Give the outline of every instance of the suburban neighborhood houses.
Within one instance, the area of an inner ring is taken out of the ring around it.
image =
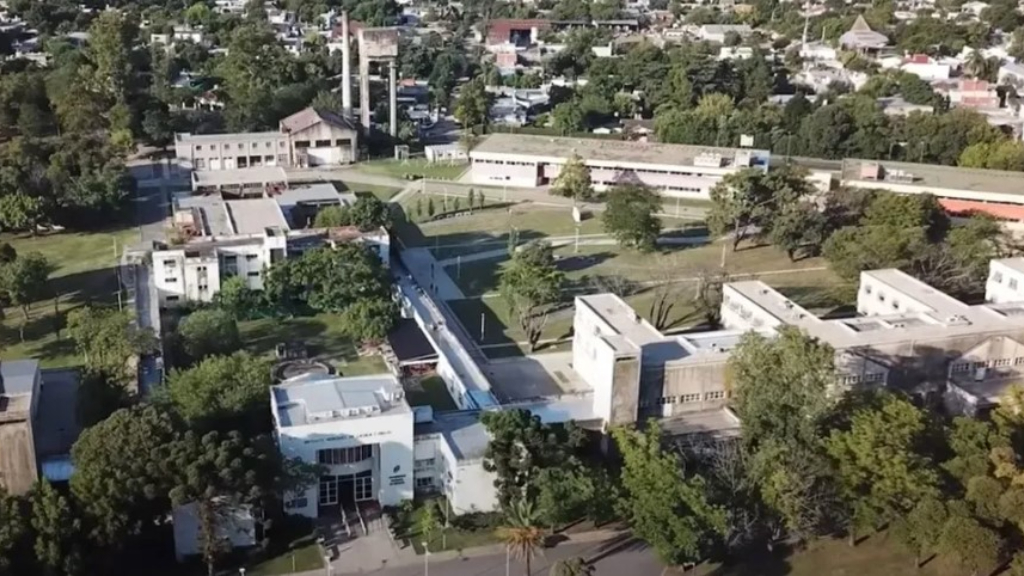
[[[1024,573],[1024,387],[1024,3],[936,0],[689,2],[658,0],[195,0],[0,0],[0,576],[152,575],[517,574],[528,576],[902,574],[912,570],[928,576]]]

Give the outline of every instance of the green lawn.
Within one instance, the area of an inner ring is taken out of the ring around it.
[[[452,399],[442,378],[436,375],[432,375],[422,379],[417,382],[406,385],[406,399],[411,406],[431,406],[436,411],[446,411],[457,410],[458,407]]]
[[[813,542],[805,549],[795,552],[783,549],[774,554],[766,554],[723,565],[719,564],[701,565],[691,572],[695,576],[903,576],[907,575],[926,576],[962,576],[971,572],[955,565],[946,558],[938,557],[932,559],[919,569],[915,569],[913,555],[904,551],[899,544],[891,540],[884,533],[874,535],[861,542],[855,547],[850,547],[846,540],[821,540]],[[978,574],[989,574],[985,569]]]
[[[353,376],[384,373],[388,369],[379,355],[360,356],[354,344],[340,329],[341,323],[334,314],[319,314],[312,317],[304,317],[285,319],[270,318],[241,322],[239,326],[243,342],[248,350],[255,354],[273,355],[277,344],[285,341],[298,340],[309,346],[311,355],[334,364],[343,376]]]
[[[437,506],[437,516],[442,527],[445,516],[443,512],[445,500],[442,496],[415,500],[412,512],[406,517],[399,511],[399,526],[397,533],[412,545],[417,554],[424,554],[423,542],[426,541],[431,552],[460,550],[493,544],[499,542],[494,525],[497,518],[495,514],[475,514],[456,520],[447,529],[438,529],[428,539],[422,534],[420,521],[427,506]],[[472,526],[466,525],[460,526],[460,522],[473,522]]]
[[[255,576],[274,576],[322,569],[324,564],[322,548],[316,543],[316,537],[310,521],[304,518],[288,517],[280,523],[280,529],[276,530],[272,528],[269,534],[271,539],[269,553],[270,557],[247,568],[246,573]]]
[[[139,237],[138,228],[126,228],[107,232],[85,233],[58,233],[38,236],[1,234],[0,241],[9,242],[19,254],[38,252],[47,258],[54,268],[46,287],[39,292],[46,297],[31,304],[27,321],[20,309],[10,308],[4,311],[3,330],[0,335],[3,345],[0,355],[1,359],[38,358],[44,368],[67,367],[81,364],[81,359],[75,352],[70,339],[57,339],[56,330],[64,325],[67,312],[86,303],[117,303],[118,284],[115,269],[115,248],[119,256],[126,245],[137,244]],[[20,341],[19,328],[24,324],[25,340]],[[58,297],[56,311],[54,297]]]
[[[396,178],[411,179],[421,178],[455,180],[468,169],[468,163],[431,163],[423,159],[413,159],[405,161],[390,159],[373,160],[357,164],[356,168],[367,173],[384,175]]]

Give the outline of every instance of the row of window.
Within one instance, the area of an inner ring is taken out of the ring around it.
[[[233,146],[239,150],[243,150],[247,147],[245,143],[239,143],[235,144],[229,143],[224,143],[221,147],[225,150],[231,150]],[[264,148],[269,149],[273,149],[273,142],[269,141],[264,142]],[[218,144],[208,144],[206,149],[213,150],[218,150]],[[254,142],[248,146],[252,149],[257,149],[260,143]],[[279,148],[285,148],[288,144],[284,141],[279,141]],[[202,145],[195,145],[195,151],[202,151],[205,147]]]
[[[436,462],[436,458],[428,458],[430,459],[415,460],[414,465],[416,469],[434,468]]]
[[[361,462],[372,457],[372,445],[361,445],[356,447],[346,448],[336,448],[320,450],[317,451],[317,459],[319,464],[324,465],[343,465]]]
[[[972,362],[964,361],[951,364],[950,369],[951,374],[965,373],[973,370],[984,368],[997,368],[1013,366],[1019,366],[1024,365],[1024,357],[1017,357],[1015,358],[1005,358],[986,361],[976,361]]]
[[[645,408],[655,406],[696,403],[701,401],[702,397],[701,393],[691,393],[678,396],[662,397],[653,400],[641,400],[639,404],[640,408]],[[721,400],[727,398],[727,392],[722,390],[706,392],[703,395],[703,400],[708,401]]]
[[[844,385],[850,386],[863,383],[867,384],[874,383],[880,383],[884,381],[885,377],[885,373],[868,373],[870,374],[856,375],[844,375],[839,377],[839,381]]]

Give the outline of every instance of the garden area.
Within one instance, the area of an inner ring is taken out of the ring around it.
[[[409,180],[413,180],[422,178],[452,180],[459,178],[468,168],[468,162],[451,163],[447,162],[433,163],[421,158],[420,159],[398,160],[389,158],[362,162],[356,165],[357,170],[370,174],[375,174]]]
[[[273,357],[278,344],[285,342],[299,342],[306,346],[310,356],[330,363],[336,368],[339,374],[346,376],[355,376],[386,373],[387,368],[381,355],[360,355],[357,346],[343,330],[344,322],[337,314],[327,313],[319,313],[313,316],[285,318],[264,318],[239,322],[239,332],[245,349],[255,355]]]
[[[445,513],[447,501],[443,496],[416,499],[390,511],[390,528],[396,540],[414,548],[417,554],[424,554],[424,543],[431,552],[438,552],[443,550],[456,551],[500,542],[496,532],[503,519],[501,513],[471,513],[459,515]]]
[[[5,359],[34,358],[39,359],[43,368],[74,367],[83,363],[72,342],[61,333],[68,312],[80,306],[93,303],[116,304],[119,287],[115,265],[125,246],[138,242],[138,228],[126,228],[107,232],[61,232],[35,236],[6,234],[0,235],[0,242],[7,242],[21,257],[36,252],[44,257],[50,268],[49,278],[43,288],[33,287],[32,294],[45,294],[44,298],[36,299],[27,305],[27,320],[21,307],[14,306],[4,309],[1,358]],[[24,340],[20,339],[19,331],[24,327]]]

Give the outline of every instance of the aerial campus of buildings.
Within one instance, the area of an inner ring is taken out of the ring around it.
[[[334,185],[367,163],[370,137],[387,136],[395,167],[410,161],[408,144],[398,144],[401,125],[412,120],[423,149],[416,166],[463,166],[460,176],[443,183],[424,178],[408,183],[390,200],[395,211],[413,211],[398,198],[419,194],[431,203],[424,227],[438,222],[427,186],[443,189],[444,220],[467,215],[447,208],[449,185],[472,210],[473,192],[503,201],[492,213],[507,214],[510,231],[517,203],[538,204],[573,159],[581,159],[595,191],[607,192],[621,185],[641,185],[659,194],[667,205],[708,206],[714,186],[733,173],[800,164],[812,188],[822,195],[837,189],[882,190],[901,195],[933,195],[950,216],[990,215],[1011,231],[1024,222],[1024,177],[1017,171],[912,162],[914,142],[896,142],[880,157],[819,159],[784,152],[778,144],[746,135],[718,146],[659,142],[651,119],[621,117],[567,136],[516,130],[555,113],[549,102],[561,90],[585,87],[567,74],[536,87],[487,85],[487,123],[496,129],[464,144],[454,115],[423,103],[430,88],[425,80],[401,80],[403,50],[425,10],[416,3],[403,3],[403,26],[372,27],[333,10],[308,29],[290,12],[268,3],[267,17],[279,41],[296,58],[319,46],[341,61],[337,110],[310,104],[263,131],[200,130],[174,133],[159,160],[133,159],[140,197],[157,198],[158,222],[140,223],[142,242],[119,252],[118,282],[129,287],[137,327],[168,336],[167,317],[213,304],[227,279],[241,278],[246,289],[262,291],[270,267],[317,248],[356,243],[369,249],[389,272],[401,319],[380,347],[381,365],[375,372],[353,375],[327,362],[304,357],[303,342],[278,341],[274,382],[267,392],[276,446],[282,456],[320,467],[316,478],[303,490],[280,494],[285,512],[314,519],[341,515],[345,532],[367,534],[364,519],[425,494],[444,495],[446,513],[459,515],[500,510],[497,477],[484,463],[491,435],[480,418],[491,411],[525,410],[546,424],[576,423],[607,447],[611,428],[656,421],[671,438],[699,437],[725,442],[738,438],[742,423],[731,407],[729,359],[744,335],[752,331],[773,338],[790,326],[834,348],[837,390],[920,382],[913,392],[939,398],[947,414],[985,417],[1024,374],[1024,256],[991,259],[983,297],[967,303],[897,269],[861,270],[852,312],[820,315],[765,277],[743,272],[721,286],[720,329],[660,330],[627,298],[590,287],[573,292],[569,327],[560,349],[497,360],[486,351],[482,313],[479,328],[455,311],[446,293],[459,293],[464,253],[449,258],[443,246],[409,246],[394,229],[313,225],[324,207],[355,207],[360,195]],[[967,77],[969,50],[955,56],[895,52],[888,37],[872,28],[861,14],[831,41],[809,39],[808,23],[819,7],[804,7],[802,39],[789,50],[803,59],[792,83],[828,99],[838,83],[859,90],[879,71],[896,71],[926,81],[940,98],[929,104],[912,103],[895,94],[878,95],[875,102],[887,117],[934,113],[936,108],[971,109],[1014,144],[1024,138],[1024,112],[1008,102],[1008,88],[1024,86],[1024,66],[1008,55],[1011,41],[984,50],[1001,61],[988,80]],[[620,57],[633,43],[709,43],[717,61],[739,62],[754,57],[758,30],[744,23],[665,24],[669,11],[629,0],[618,18],[497,18],[471,32],[490,66],[505,78],[544,72],[541,64],[567,48],[559,39],[575,30],[597,30],[612,40],[587,52],[597,58]],[[44,367],[43,358],[4,359],[0,364],[0,488],[24,495],[41,479],[63,484],[76,472],[70,450],[81,432],[75,413],[78,372]],[[169,50],[175,43],[217,50],[201,26],[178,24],[149,34],[149,46]],[[196,508],[176,505],[172,519],[179,560],[200,553]],[[53,58],[37,35],[3,13],[6,30],[21,31],[12,58],[48,66]],[[160,353],[138,356],[138,394],[145,400],[161,385],[164,368]],[[451,402],[450,410],[410,401],[411,391],[425,373],[437,378]],[[176,111],[216,112],[231,104],[214,88],[183,98]],[[233,546],[253,546],[257,541],[252,511],[239,509]],[[985,8],[969,2],[949,20],[977,21]],[[244,1],[209,2],[219,14],[241,14]],[[794,94],[770,94],[770,101],[783,107]],[[918,18],[902,1],[899,21]],[[845,63],[855,58],[872,63],[863,70]],[[573,212],[577,246],[581,223]],[[569,204],[555,204],[569,220]],[[66,36],[84,46],[88,37]]]

